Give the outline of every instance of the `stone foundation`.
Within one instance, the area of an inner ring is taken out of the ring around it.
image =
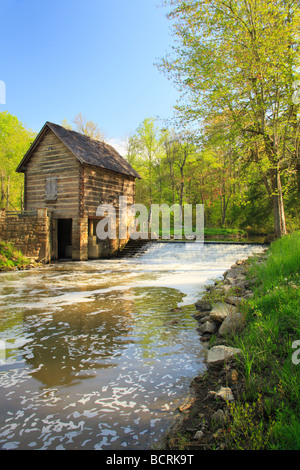
[[[6,211],[4,209],[0,211],[0,237],[3,241],[10,242],[15,248],[19,250],[27,257],[42,262],[48,263],[50,260],[50,248],[51,244],[50,239],[50,219],[47,214],[47,209],[39,209],[36,211],[19,213]]]
[[[47,208],[43,208],[35,211],[15,212],[9,212],[4,209],[0,211],[0,239],[10,243],[27,257],[42,262],[48,263],[53,259],[58,259],[58,218],[52,218],[48,214]],[[72,245],[66,247],[66,257],[70,257],[75,261],[84,261],[90,259],[110,258],[126,245],[127,240],[114,239],[98,240],[95,231],[95,223],[87,217],[72,218]]]

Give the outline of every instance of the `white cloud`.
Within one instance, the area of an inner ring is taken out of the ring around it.
[[[115,138],[111,138],[106,140],[106,142],[114,148],[120,153],[120,155],[124,157],[126,155],[127,149],[127,143],[128,143],[127,139]]]

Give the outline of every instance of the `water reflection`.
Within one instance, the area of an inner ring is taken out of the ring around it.
[[[112,359],[120,354],[125,345],[123,338],[128,335],[131,329],[130,322],[130,301],[119,296],[117,309],[111,307],[114,303],[117,293],[102,295],[102,299],[91,303],[83,303],[79,305],[65,306],[58,312],[44,316],[41,323],[36,315],[26,316],[24,327],[28,337],[34,337],[34,342],[30,344],[30,354],[24,356],[27,363],[34,368],[33,377],[48,386],[73,384],[90,377],[96,376],[97,369],[115,366]]]
[[[69,385],[97,375],[97,369],[116,366],[114,359],[121,355],[124,348],[133,343],[138,343],[143,351],[143,358],[155,357],[157,348],[168,350],[178,344],[178,330],[182,329],[185,323],[191,323],[188,310],[188,317],[182,315],[182,309],[178,310],[180,314],[177,320],[170,316],[178,303],[182,300],[183,295],[174,289],[144,288],[133,288],[125,291],[114,291],[100,295],[96,293],[92,302],[82,303],[78,305],[65,306],[58,312],[39,314],[25,314],[22,318],[22,325],[23,337],[34,338],[19,349],[27,365],[33,366],[32,376],[46,386]]]

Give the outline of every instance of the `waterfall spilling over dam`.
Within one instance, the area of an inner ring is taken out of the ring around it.
[[[235,262],[263,249],[260,245],[150,242],[139,255],[113,259],[81,262],[60,262],[36,270],[0,273],[0,406],[2,411],[0,421],[0,449],[101,449],[105,450],[128,449],[150,449],[162,436],[177,413],[177,409],[188,393],[191,380],[206,367],[203,361],[203,348],[196,330],[197,322],[193,317],[195,301],[200,298],[205,285],[212,282]]]

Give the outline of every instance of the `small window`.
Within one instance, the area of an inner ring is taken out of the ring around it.
[[[49,178],[46,178],[45,187],[45,197],[46,201],[53,201],[57,200],[57,177],[53,177]]]

